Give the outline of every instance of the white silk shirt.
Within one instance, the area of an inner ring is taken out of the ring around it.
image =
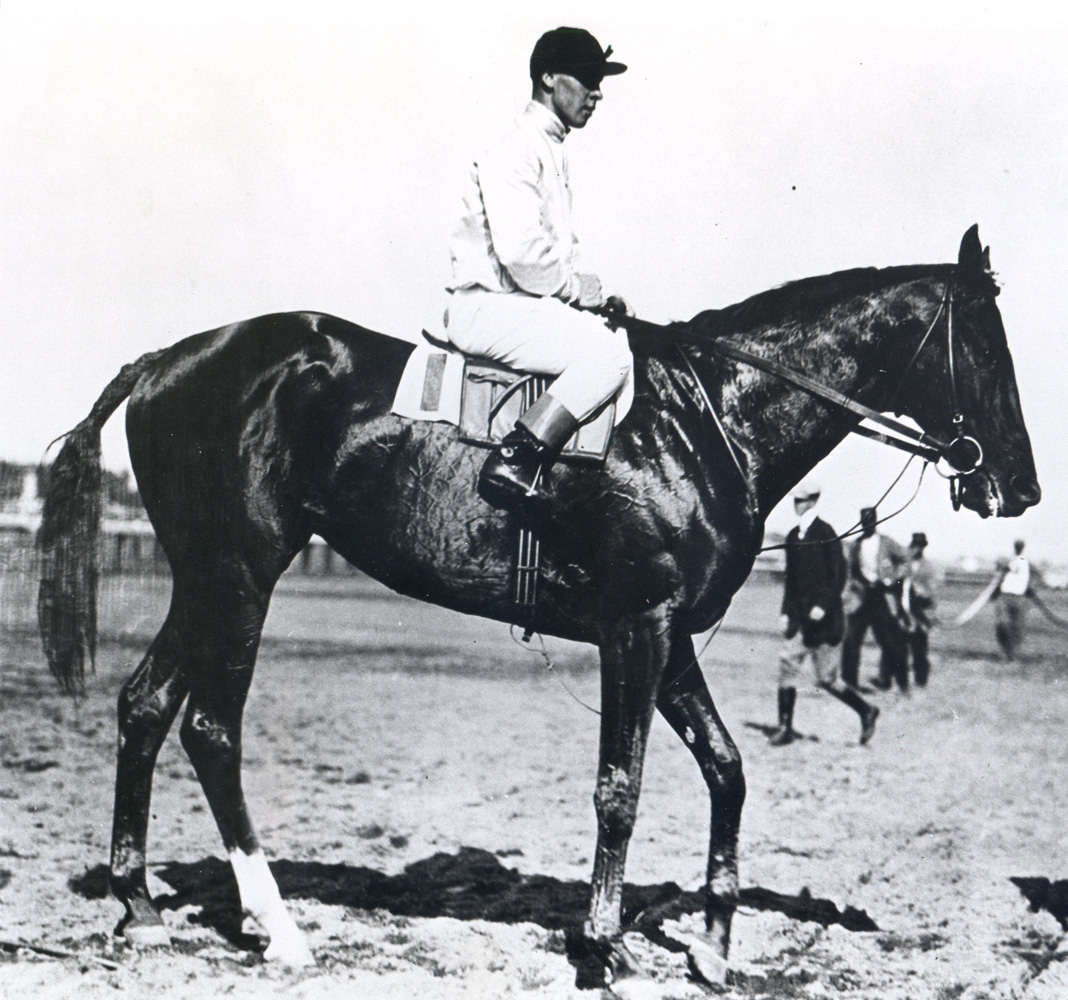
[[[572,229],[568,164],[563,142],[567,129],[551,110],[536,101],[531,101],[505,136],[477,159],[471,170],[464,190],[462,215],[448,242],[452,266],[448,290],[475,289],[506,293],[519,292],[541,297],[553,296],[569,303],[579,297],[577,240]]]
[[[1000,585],[1000,591],[1005,594],[1020,595],[1026,594],[1030,583],[1030,569],[1029,562],[1024,555],[1014,555],[1009,563],[1007,571]]]

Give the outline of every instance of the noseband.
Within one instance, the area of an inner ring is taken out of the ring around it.
[[[862,425],[852,428],[854,433],[921,457],[935,464],[936,470],[950,481],[953,509],[959,509],[961,496],[959,478],[976,472],[983,460],[983,450],[978,441],[964,432],[964,417],[959,404],[956,376],[952,314],[952,282],[948,281],[937,311],[921,341],[905,368],[894,396],[895,400],[911,370],[928,342],[944,310],[946,314],[947,357],[947,379],[955,436],[950,442],[915,429],[858,402],[842,393],[779,363],[721,341],[710,341],[708,345],[713,351],[723,356],[759,369],[893,432],[895,437]]]

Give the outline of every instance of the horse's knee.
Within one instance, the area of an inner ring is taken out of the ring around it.
[[[599,824],[605,833],[621,840],[629,838],[635,823],[638,799],[638,790],[627,772],[619,768],[610,767],[607,773],[599,778],[594,797],[594,802]]]
[[[733,743],[716,749],[703,770],[709,790],[715,801],[734,803],[739,810],[746,796],[746,785],[741,754]]]

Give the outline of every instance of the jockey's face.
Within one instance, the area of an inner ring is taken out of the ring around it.
[[[543,74],[542,80],[547,99],[545,102],[567,127],[580,129],[584,127],[596,108],[597,104],[603,97],[599,80],[591,78],[584,82],[569,74],[556,72]]]

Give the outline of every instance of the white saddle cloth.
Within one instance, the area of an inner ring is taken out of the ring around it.
[[[392,410],[396,414],[410,419],[448,422],[455,425],[459,425],[464,369],[464,356],[458,351],[446,351],[429,343],[424,339],[417,343],[407,363],[399,383]]]
[[[417,342],[402,374],[391,411],[400,416],[415,420],[439,421],[459,425],[465,365],[465,357],[458,349],[446,350],[434,345],[424,338]],[[632,381],[628,382],[616,397],[616,409],[614,422],[617,426],[629,410],[633,399]]]

